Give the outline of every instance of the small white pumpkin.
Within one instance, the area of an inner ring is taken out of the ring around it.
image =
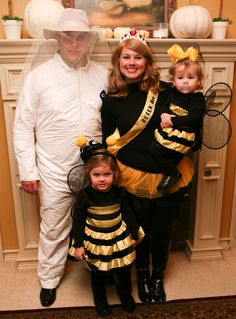
[[[149,31],[145,30],[140,30],[139,32],[142,37],[146,39],[147,37],[148,39],[150,35]]]
[[[212,19],[207,9],[203,7],[195,5],[189,5],[187,6],[181,7],[175,11],[172,15],[170,19],[169,25],[172,35],[176,38],[198,38],[196,39],[206,38],[211,35],[212,25]]]
[[[101,28],[101,31],[103,38],[112,38],[113,36],[113,32],[111,28]]]
[[[132,28],[126,27],[116,27],[113,32],[114,38],[122,38],[123,35],[129,33],[131,29]]]
[[[31,0],[26,7],[24,14],[24,23],[25,29],[30,37],[35,38],[39,38],[44,39],[43,33],[43,29],[48,27],[49,28],[53,27],[57,25],[62,11],[64,8],[58,1],[54,0]]]

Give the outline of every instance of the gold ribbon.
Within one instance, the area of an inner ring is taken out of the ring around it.
[[[127,144],[143,130],[148,123],[153,114],[155,109],[155,105],[158,98],[158,93],[154,94],[149,90],[145,105],[141,114],[136,122],[130,130],[124,135],[120,137],[120,135],[118,129],[116,129],[114,133],[107,138],[106,141],[108,145],[108,150],[114,154],[116,154],[119,150],[120,149]]]
[[[175,64],[179,61],[184,60],[182,59],[188,58],[192,60],[192,61],[196,61],[198,56],[198,50],[192,47],[190,47],[185,51],[177,44],[173,44],[167,51],[167,52],[170,57],[173,64]]]

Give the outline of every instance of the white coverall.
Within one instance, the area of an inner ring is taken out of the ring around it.
[[[33,70],[27,77],[20,95],[16,111],[14,126],[14,142],[15,152],[18,163],[21,181],[27,181],[40,180],[40,212],[41,218],[38,257],[38,275],[43,288],[57,288],[63,273],[66,260],[69,242],[69,233],[71,229],[71,219],[70,210],[73,202],[73,198],[67,184],[67,175],[69,171],[79,160],[79,149],[75,144],[76,139],[79,135],[83,135],[90,139],[101,141],[101,126],[100,109],[102,101],[99,93],[106,88],[107,80],[107,68],[93,61],[89,61],[86,67],[76,70],[65,64],[57,52],[54,57]]]

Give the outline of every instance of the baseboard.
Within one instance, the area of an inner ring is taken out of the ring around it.
[[[16,250],[4,250],[3,253],[3,261],[16,261],[18,256],[18,252],[20,251]]]
[[[193,247],[190,241],[186,241],[186,244],[185,251],[187,255],[191,261],[201,261],[223,259],[222,251],[223,249],[221,245],[214,247],[208,248],[210,247],[202,248],[193,248]]]

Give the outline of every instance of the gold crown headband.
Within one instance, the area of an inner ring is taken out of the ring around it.
[[[170,57],[173,64],[175,64],[180,61],[187,58],[191,59],[192,61],[196,61],[198,56],[198,50],[192,47],[190,47],[185,51],[177,44],[173,44],[167,51],[167,52]]]
[[[124,40],[131,39],[135,39],[140,41],[144,44],[147,45],[147,43],[143,36],[135,29],[131,29],[129,32],[123,35],[120,41],[120,43],[124,41]]]

